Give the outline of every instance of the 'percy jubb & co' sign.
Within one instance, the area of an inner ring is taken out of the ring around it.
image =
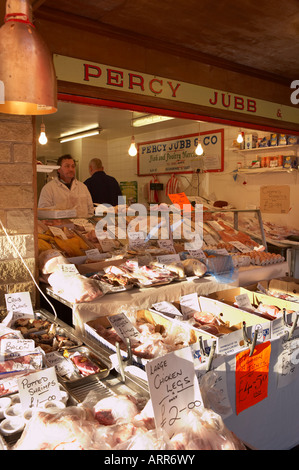
[[[138,175],[142,176],[154,174],[181,173],[188,173],[200,168],[204,171],[213,172],[223,171],[224,153],[224,132],[222,128],[218,130],[205,132],[199,134],[204,151],[204,157],[201,157],[201,162],[199,165],[199,157],[195,153],[195,149],[198,143],[199,135],[193,134],[141,143],[138,144]]]

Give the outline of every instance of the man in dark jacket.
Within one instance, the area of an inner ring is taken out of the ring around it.
[[[101,159],[95,158],[89,162],[89,171],[91,175],[88,179],[84,181],[92,197],[93,203],[104,204],[109,204],[115,206],[119,204],[118,196],[122,196],[121,190],[119,185],[117,181],[114,177],[107,175],[104,171]]]

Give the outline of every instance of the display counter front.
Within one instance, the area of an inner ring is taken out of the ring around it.
[[[60,301],[71,308],[73,313],[72,318],[73,324],[78,331],[82,334],[84,333],[84,324],[91,320],[100,316],[108,316],[123,312],[130,310],[147,308],[156,302],[165,301],[173,301],[181,296],[196,292],[199,295],[207,295],[214,292],[232,287],[236,287],[236,282],[225,284],[217,282],[213,276],[208,276],[203,278],[191,277],[184,281],[176,282],[162,286],[152,287],[140,289],[141,288],[134,288],[130,290],[113,294],[108,294],[98,299],[92,301],[73,304],[67,303],[60,297],[54,294],[51,288],[47,288],[47,294],[52,297]]]

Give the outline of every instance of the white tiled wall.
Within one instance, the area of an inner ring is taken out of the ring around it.
[[[270,172],[261,174],[252,174],[236,173],[237,163],[240,162],[244,165],[255,159],[257,155],[266,155],[260,151],[249,153],[242,153],[232,150],[232,145],[238,134],[239,128],[206,123],[200,123],[200,132],[223,128],[225,153],[224,164],[224,172],[214,173],[176,175],[180,182],[180,191],[184,191],[189,196],[195,196],[199,195],[212,200],[224,200],[240,209],[260,208],[260,187],[266,185],[290,185],[291,203],[291,209],[288,214],[263,214],[263,219],[292,227],[299,228],[299,192],[297,182],[297,176],[298,172],[274,174]],[[114,177],[119,181],[138,181],[138,202],[145,203],[145,186],[149,181],[151,177],[137,177],[137,157],[130,157],[127,152],[131,142],[131,137],[106,141],[102,136],[97,137],[85,139],[71,147],[64,147],[60,153],[72,153],[79,162],[79,178],[82,182],[89,177],[88,168],[88,163],[91,158],[98,157],[102,159],[106,172]],[[148,141],[199,132],[199,123],[192,121],[186,121],[186,125],[161,131],[148,131],[135,137],[136,144]],[[159,180],[165,187],[170,175],[159,175]],[[164,191],[159,192],[161,202],[170,202]],[[263,137],[266,133],[260,131],[258,135]],[[251,133],[250,129],[242,129],[246,133]],[[286,154],[295,153],[290,149]]]

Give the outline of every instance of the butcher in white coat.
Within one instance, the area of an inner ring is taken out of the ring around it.
[[[85,184],[77,180],[75,176],[76,165],[74,160],[71,155],[67,154],[60,157],[57,162],[59,168],[57,171],[58,176],[49,182],[42,188],[39,199],[38,206],[39,208],[43,208],[59,210],[76,209],[77,213],[77,217],[91,217],[94,213],[94,208],[92,199],[90,193]]]

